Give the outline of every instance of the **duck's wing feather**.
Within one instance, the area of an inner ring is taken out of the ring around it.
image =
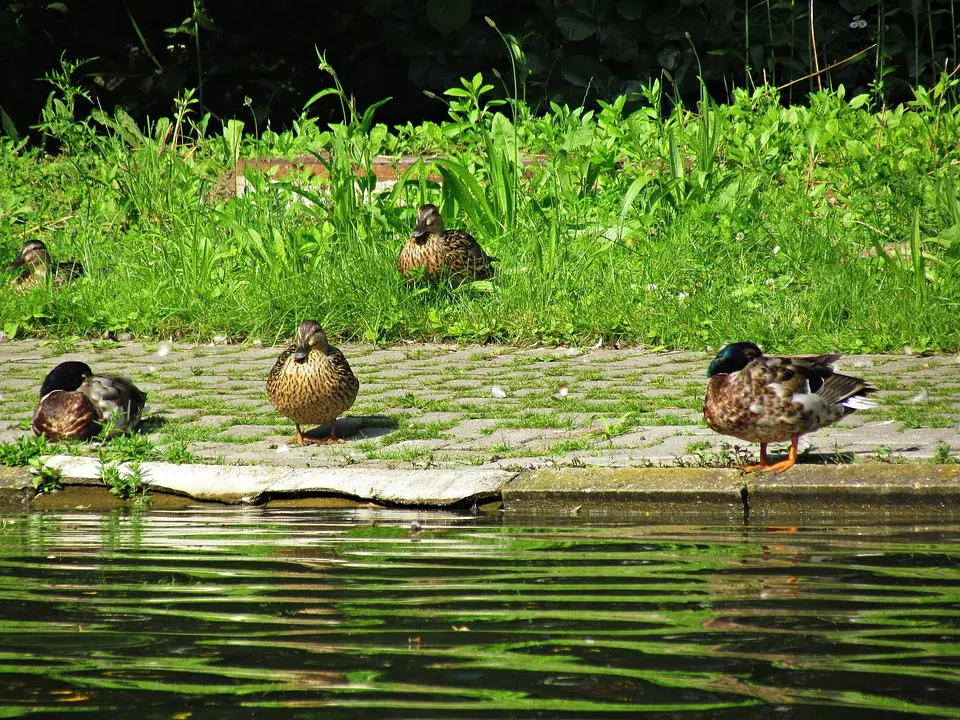
[[[830,354],[817,356],[795,357],[763,357],[755,359],[742,372],[733,374],[731,381],[734,392],[739,391],[751,396],[760,397],[772,391],[780,403],[800,403],[807,408],[813,403],[826,407],[842,405],[848,412],[873,406],[869,400],[853,400],[876,390],[861,378],[836,373],[834,366],[840,354]]]
[[[465,268],[475,269],[478,278],[488,277],[492,271],[490,264],[495,259],[486,254],[474,237],[465,231],[453,229],[445,231],[442,236],[445,254],[447,258],[447,263],[453,270]]]
[[[353,373],[348,361],[339,349],[331,346],[325,358],[325,365],[330,371],[332,383],[337,394],[345,400],[349,399],[351,406],[359,390],[359,382]]]
[[[79,390],[95,404],[104,420],[112,420],[117,431],[122,432],[133,429],[139,422],[146,399],[146,394],[138,388],[127,378],[116,376],[93,375],[85,379]]]

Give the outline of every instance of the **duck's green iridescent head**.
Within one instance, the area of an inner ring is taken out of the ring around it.
[[[707,377],[711,378],[717,374],[729,374],[743,369],[754,359],[762,356],[762,351],[756,344],[749,342],[738,342],[726,346],[722,348],[710,365],[707,372]]]
[[[54,390],[75,391],[79,388],[86,378],[93,374],[91,368],[85,363],[77,361],[67,361],[59,364],[48,373],[42,383],[39,394],[41,398]]]

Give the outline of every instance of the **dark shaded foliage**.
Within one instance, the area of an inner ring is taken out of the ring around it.
[[[501,0],[360,0],[340,4],[279,0],[267,4],[229,0],[179,0],[164,3],[21,0],[0,6],[0,96],[5,110],[22,133],[37,117],[50,88],[38,80],[64,56],[68,59],[97,58],[82,69],[96,101],[108,109],[121,104],[137,119],[168,113],[172,99],[186,87],[199,87],[202,104],[217,117],[246,117],[255,112],[260,128],[269,117],[274,126],[287,125],[301,111],[304,101],[329,80],[317,67],[315,47],[323,51],[361,107],[392,96],[377,118],[389,123],[438,119],[445,114],[441,104],[422,95],[456,85],[458,78],[496,69],[506,77],[511,73],[508,53],[499,36],[483,21],[486,15],[518,39],[525,54],[519,67],[530,106],[543,108],[549,100],[576,106],[634,91],[652,77],[663,77],[680,97],[696,98],[700,72],[714,96],[724,98],[729,87],[768,81],[780,86],[814,71],[807,2],[685,0],[675,3],[651,3],[638,0],[537,0],[532,4]],[[826,67],[878,43],[877,47],[821,76],[824,86],[842,84],[859,93],[880,79],[886,99],[903,99],[912,84],[931,82],[957,62],[954,0],[847,0],[818,2],[814,3],[817,67]],[[796,102],[818,82],[812,79],[793,85],[786,99]]]

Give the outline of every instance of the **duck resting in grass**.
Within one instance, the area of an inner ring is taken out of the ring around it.
[[[139,424],[147,396],[127,378],[104,375],[95,375],[85,362],[69,361],[59,364],[48,373],[41,386],[40,399],[33,416],[32,428],[36,435],[42,435],[52,441],[64,439],[89,439],[99,434],[106,423],[111,426],[110,437],[131,431]]]
[[[342,352],[329,344],[327,337],[318,323],[312,320],[305,320],[300,324],[296,341],[280,354],[268,377],[266,388],[269,399],[279,412],[295,422],[296,435],[291,442],[322,444],[340,441],[335,434],[336,418],[354,405],[360,385]],[[307,438],[300,425],[320,425],[328,422],[332,425],[329,436],[322,439]]]
[[[492,264],[496,259],[486,254],[475,239],[466,231],[455,229],[446,230],[439,211],[434,204],[424,204],[418,210],[416,226],[400,253],[397,263],[398,270],[405,278],[410,278],[418,268],[422,270],[424,278],[430,280],[442,277],[448,277],[454,287],[463,283],[492,277],[494,272]]]
[[[74,279],[83,274],[83,267],[79,262],[73,261],[52,263],[46,244],[39,240],[30,240],[22,244],[15,259],[6,269],[11,270],[22,269],[18,276],[10,281],[10,285],[20,290],[25,291],[44,284],[46,280],[48,273],[52,273],[54,283],[59,284]]]
[[[799,436],[836,422],[856,410],[875,407],[876,403],[864,397],[876,389],[861,379],[836,373],[832,365],[842,356],[837,354],[803,357],[765,357],[758,345],[748,342],[739,342],[725,346],[711,363],[707,372],[709,382],[704,405],[704,417],[709,427],[719,433],[760,444],[760,463],[742,468],[747,472],[758,470],[781,473],[796,464]],[[787,459],[773,464],[768,463],[766,450],[769,443],[790,440],[791,446]]]

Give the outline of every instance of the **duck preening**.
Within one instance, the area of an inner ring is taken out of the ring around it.
[[[100,434],[105,425],[110,427],[109,437],[132,431],[139,424],[146,401],[146,394],[125,377],[94,374],[86,362],[68,361],[59,364],[48,373],[41,386],[40,399],[33,416],[32,428],[35,433],[53,441],[64,439],[88,439]]]

